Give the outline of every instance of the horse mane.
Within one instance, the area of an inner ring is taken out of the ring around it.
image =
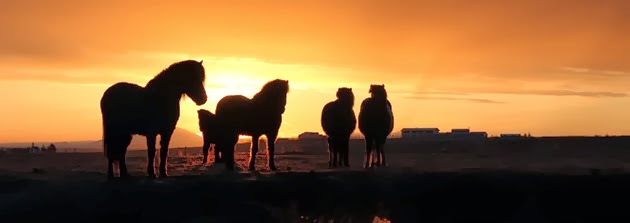
[[[204,68],[201,65],[203,61],[187,60],[183,60],[185,61],[180,61],[172,64],[164,69],[153,78],[149,81],[145,87],[148,88],[159,84],[160,83],[173,81],[176,78],[182,78],[190,80],[196,77],[188,75],[176,75],[180,73],[187,74],[192,70],[201,68],[201,72],[199,72],[202,83],[205,82],[206,77]],[[197,71],[192,73],[198,73]]]
[[[369,93],[371,93],[371,97],[375,99],[387,99],[387,92],[384,84],[380,85],[377,85],[373,84],[371,85],[370,86]]]
[[[339,87],[336,93],[337,101],[342,102],[347,102],[346,105],[350,107],[352,107],[354,104],[354,95],[352,91],[352,88],[342,87],[340,89]]]
[[[253,97],[253,99],[259,98],[260,97],[275,96],[286,95],[289,91],[289,89],[288,80],[276,79],[266,83],[262,88],[260,92],[256,93]]]
[[[258,106],[262,106],[273,111],[281,114],[284,113],[286,104],[286,96],[289,91],[289,87],[288,80],[276,79],[266,83],[259,92],[252,97],[252,101]]]

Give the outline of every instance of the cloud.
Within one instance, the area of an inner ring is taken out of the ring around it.
[[[0,37],[0,58],[18,56],[43,63],[57,63],[78,64],[95,62],[91,58],[103,52],[124,52],[131,50],[189,53],[227,57],[259,58],[273,63],[314,64],[384,72],[399,79],[410,78],[410,74],[455,75],[463,70],[485,70],[485,74],[509,78],[546,79],[549,75],[539,70],[554,71],[558,65],[569,64],[573,66],[615,70],[630,69],[628,54],[630,46],[626,38],[630,33],[630,27],[625,25],[630,17],[628,1],[607,1],[606,5],[587,1],[550,1],[534,0],[512,1],[508,6],[501,1],[484,0],[475,3],[459,2],[455,4],[425,1],[318,1],[314,2],[276,1],[265,1],[237,5],[221,2],[185,4],[174,2],[147,5],[147,1],[124,2],[120,1],[99,2],[68,0],[62,2],[41,0],[36,5],[25,1],[13,1],[0,10],[0,25],[7,34]],[[543,10],[539,9],[561,9],[571,5],[571,10]],[[378,74],[365,74],[372,78],[379,78]],[[163,15],[164,11],[170,12],[168,18]]]
[[[429,96],[405,96],[405,98],[421,100],[437,100],[458,101],[463,101],[479,103],[501,104],[506,103],[504,102],[487,99],[473,98],[461,98],[449,97]]]
[[[556,96],[571,96],[592,97],[596,98],[609,97],[626,97],[629,95],[626,93],[617,92],[595,91],[581,91],[559,90],[530,90],[528,91],[506,91],[500,92],[502,91],[493,92],[491,93],[502,94],[522,94],[533,95]]]
[[[469,90],[471,91],[459,92],[447,92],[443,91],[427,92],[419,92],[416,94],[425,94],[446,95],[444,94],[453,95],[483,94],[493,94],[516,95],[527,95],[550,96],[574,96],[595,98],[616,97],[627,97],[630,95],[627,93],[619,92],[597,91],[583,91],[561,90]]]
[[[565,71],[582,74],[599,76],[614,77],[623,77],[630,78],[630,72],[617,70],[602,70],[585,68],[577,67],[560,67],[560,69]]]

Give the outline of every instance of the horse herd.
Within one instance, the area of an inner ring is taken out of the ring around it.
[[[147,175],[152,178],[156,178],[154,163],[156,152],[156,137],[160,134],[160,154],[159,173],[160,177],[167,177],[167,163],[169,142],[180,115],[180,100],[185,96],[189,96],[199,107],[207,102],[207,97],[204,85],[205,79],[205,69],[202,65],[203,61],[187,60],[172,64],[157,75],[143,87],[132,83],[120,82],[109,87],[104,93],[100,102],[103,126],[103,146],[105,155],[108,161],[108,179],[114,178],[114,167],[117,166],[121,178],[129,177],[125,160],[126,152],[134,134],[146,136],[148,156],[147,167]],[[285,111],[289,89],[289,81],[277,79],[267,83],[251,99],[241,95],[233,95],[225,96],[218,102],[214,113],[204,109],[198,110],[199,127],[203,134],[203,164],[207,163],[209,149],[213,143],[215,163],[225,163],[226,169],[234,169],[234,148],[240,135],[248,135],[252,137],[252,141],[248,166],[251,171],[255,170],[255,158],[258,151],[258,140],[263,135],[267,136],[268,166],[270,170],[275,171],[275,144],[282,121],[282,115]],[[370,85],[371,96],[362,102],[358,118],[358,127],[366,142],[366,158],[365,167],[386,165],[385,156],[383,149],[386,139],[393,129],[393,117],[391,104],[387,99],[387,94],[384,85]],[[322,110],[321,125],[328,138],[330,167],[349,166],[348,152],[350,135],[356,129],[357,119],[353,110],[354,96],[351,88],[342,87],[336,92],[337,100],[327,103]]]

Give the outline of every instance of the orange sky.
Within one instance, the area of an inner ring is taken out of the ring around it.
[[[305,131],[320,131],[319,118],[322,106],[333,99],[338,87],[353,87],[357,100],[356,111],[370,84],[386,84],[396,117],[395,130],[405,127],[437,127],[447,132],[450,128],[470,127],[474,131],[487,131],[491,134],[529,132],[533,135],[561,135],[630,134],[630,53],[630,1],[545,0],[511,1],[429,1],[399,0],[377,1],[366,0],[332,1],[158,1],[9,0],[0,2],[0,105],[0,142],[84,140],[99,139],[101,135],[100,97],[108,86],[121,80],[142,85],[171,63],[186,59],[203,59],[207,71],[208,103],[200,107],[212,110],[220,97],[230,94],[253,95],[268,79],[281,78],[290,80],[291,89],[280,135],[293,136]],[[196,106],[189,100],[182,102],[182,113],[178,126],[196,132],[197,128]]]

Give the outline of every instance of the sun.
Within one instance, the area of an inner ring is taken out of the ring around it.
[[[251,97],[255,94],[260,90],[265,83],[261,80],[255,77],[255,75],[241,72],[237,71],[232,71],[225,70],[221,71],[217,71],[210,73],[214,77],[211,79],[206,81],[206,90],[208,95],[213,99],[217,101],[226,96],[231,95],[242,95],[247,97]]]

